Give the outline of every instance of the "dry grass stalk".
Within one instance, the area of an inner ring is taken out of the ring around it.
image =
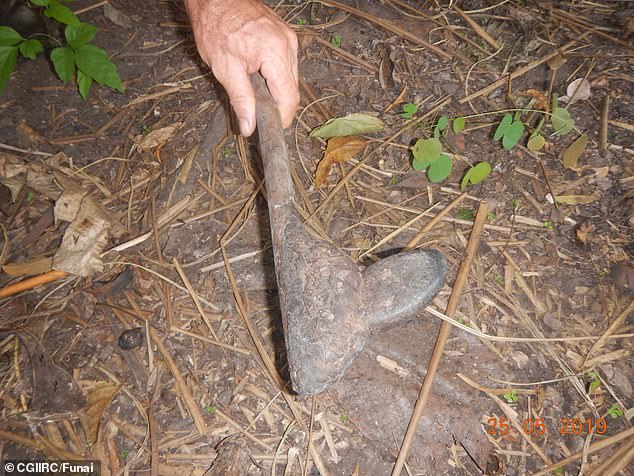
[[[433,379],[438,370],[444,349],[452,327],[449,323],[444,321],[441,325],[431,358],[411,418],[396,461],[392,471],[392,476],[399,476],[403,468],[425,407],[430,396],[433,385]],[[459,269],[449,300],[445,314],[451,318],[456,312],[462,292],[468,276],[472,262],[475,256],[480,237],[487,219],[488,207],[487,203],[480,203],[466,250],[466,255]]]

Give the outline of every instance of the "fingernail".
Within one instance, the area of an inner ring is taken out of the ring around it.
[[[239,120],[239,124],[240,130],[243,136],[249,136],[252,132],[252,128],[251,123],[248,119],[244,118],[243,118]]]

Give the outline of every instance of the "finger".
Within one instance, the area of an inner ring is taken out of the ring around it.
[[[253,88],[248,76],[246,68],[238,62],[233,61],[228,64],[224,71],[213,71],[215,77],[222,85],[225,89],[229,97],[233,109],[237,118],[241,134],[246,137],[250,136],[254,131],[256,126],[255,111],[255,106],[256,102]]]
[[[262,63],[261,72],[266,81],[270,92],[278,107],[282,124],[285,128],[291,125],[296,111],[298,107],[300,98],[298,86],[297,64],[297,55],[293,52],[289,50],[287,57],[283,59],[279,58],[270,59]]]

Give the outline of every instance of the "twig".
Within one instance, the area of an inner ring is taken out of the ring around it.
[[[53,270],[37,276],[23,280],[0,289],[0,299],[11,296],[20,292],[34,288],[41,285],[53,282],[68,276],[67,272]]]
[[[467,197],[467,192],[463,192],[463,193],[456,197],[439,212],[428,222],[424,225],[422,229],[407,243],[403,250],[404,251],[408,251],[414,248],[429,230],[430,230],[450,211],[456,206],[461,203],[463,199]]]
[[[560,48],[539,59],[536,60],[522,67],[517,69],[508,75],[501,78],[478,91],[471,94],[459,100],[459,103],[463,104],[481,96],[489,93],[515,79],[523,75],[564,52],[569,49],[577,43],[577,40],[572,40]]]
[[[400,476],[409,453],[414,436],[416,432],[426,404],[431,394],[434,377],[438,370],[441,358],[452,327],[448,322],[442,322],[439,332],[423,383],[420,390],[408,427],[392,472],[392,476]],[[445,314],[452,318],[456,312],[462,292],[469,273],[471,264],[475,256],[480,237],[487,218],[488,207],[487,203],[480,203],[466,249],[466,256],[461,265],[451,293]]]
[[[479,36],[497,50],[499,50],[501,47],[497,41],[483,28],[468,15],[454,4],[453,8],[459,16],[463,18],[474,30]]]
[[[195,401],[190,390],[181,374],[172,357],[159,337],[155,329],[150,326],[149,332],[163,358],[173,377],[177,387],[189,411],[197,430],[201,435],[207,433],[207,425],[197,403]],[[125,294],[137,317],[143,321],[148,320],[139,307],[134,297],[131,292],[126,291]]]
[[[586,452],[589,454],[597,452],[629,437],[634,435],[634,426],[616,435],[607,438],[601,441],[591,444]],[[531,475],[532,476],[542,476],[581,458],[583,455],[584,451],[579,451],[560,461],[554,463]]]

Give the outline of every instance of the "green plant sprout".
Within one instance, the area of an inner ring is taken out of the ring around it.
[[[209,415],[216,413],[216,407],[212,405],[209,405],[205,407],[205,409],[206,413],[211,414]]]
[[[229,158],[232,156],[232,149],[228,146],[224,148],[223,154],[224,158],[228,159]]]
[[[494,277],[494,282],[500,286],[504,286],[505,280],[504,282],[504,278],[501,275],[497,274]]]
[[[456,218],[462,220],[473,221],[475,218],[475,211],[472,209],[464,208],[460,208],[456,214]]]
[[[621,417],[623,415],[623,411],[619,408],[617,403],[615,403],[607,410],[607,413],[612,419],[616,419]]]
[[[466,186],[470,184],[475,185],[481,182],[490,175],[491,171],[491,166],[488,162],[484,161],[475,165],[468,170],[465,174],[462,180],[461,185],[461,189],[464,190]]]
[[[299,18],[296,22],[297,25],[299,26],[303,26],[307,24],[307,20],[304,18]]]
[[[514,389],[507,393],[503,394],[503,397],[507,403],[516,403],[519,399],[518,395],[517,394],[517,390]]]
[[[547,220],[543,222],[543,224],[544,228],[550,231],[554,230],[554,225],[552,221],[551,220]]]
[[[123,92],[123,87],[115,65],[110,60],[106,51],[90,43],[95,37],[97,30],[93,25],[80,22],[76,15],[59,0],[30,0],[35,5],[42,8],[41,12],[45,16],[66,25],[64,31],[66,45],[55,48],[51,51],[50,58],[57,76],[65,83],[76,81],[81,98],[86,99],[94,81],[119,92]],[[26,59],[31,60],[44,51],[43,45],[38,39],[25,38],[12,28],[5,26],[0,26],[0,93],[4,91],[6,84],[16,65],[18,53]]]
[[[337,48],[340,48],[342,45],[342,35],[338,34],[336,35],[335,35],[331,38],[330,43]]]
[[[586,373],[587,377],[591,379],[591,380],[588,387],[588,394],[590,395],[594,393],[601,385],[601,381],[599,376],[597,372],[593,371],[590,371]]]
[[[400,115],[401,118],[408,119],[412,119],[414,115],[417,111],[419,107],[415,104],[411,103],[405,103],[402,107],[402,111],[403,111]]]

